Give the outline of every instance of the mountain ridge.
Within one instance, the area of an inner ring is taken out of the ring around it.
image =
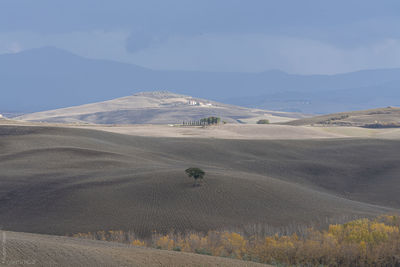
[[[0,105],[3,110],[14,110],[18,112],[34,112],[77,105],[120,97],[143,91],[165,90],[226,103],[250,107],[284,111],[293,110],[304,113],[331,113],[347,110],[367,109],[382,106],[399,106],[400,93],[397,89],[400,85],[400,69],[389,69],[367,70],[335,75],[296,75],[274,70],[257,73],[240,73],[193,71],[164,71],[147,69],[136,65],[107,60],[84,58],[57,48],[46,47],[13,54],[0,54],[0,87],[5,88],[0,99]],[[344,102],[340,100],[346,93],[352,93]]]

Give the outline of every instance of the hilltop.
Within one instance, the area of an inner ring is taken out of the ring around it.
[[[56,123],[82,123],[105,124],[155,124],[182,123],[182,121],[189,121],[198,120],[205,117],[214,116],[221,117],[224,121],[232,123],[243,123],[250,122],[254,123],[260,119],[267,119],[273,122],[278,122],[291,120],[295,118],[304,117],[300,114],[294,113],[278,112],[247,108],[219,103],[214,101],[187,96],[164,91],[158,91],[154,92],[143,92],[132,95],[103,102],[95,103],[72,107],[41,112],[23,115],[14,119],[29,121],[40,121]]]

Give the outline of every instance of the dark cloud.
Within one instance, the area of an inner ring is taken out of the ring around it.
[[[0,53],[47,45],[55,45],[86,57],[104,58],[138,64],[153,68],[250,71],[277,68],[296,73],[332,73],[367,68],[398,66],[400,56],[398,46],[400,38],[400,0],[337,0],[333,1],[311,0],[122,0],[86,0],[72,1],[50,0],[0,0]]]
[[[327,41],[340,44],[353,44],[373,39],[386,38],[400,38],[399,21],[400,1],[396,0],[338,0],[334,1],[306,0],[299,1],[289,0],[272,1],[268,0],[167,0],[120,0],[116,1],[102,0],[61,1],[51,0],[1,0],[0,5],[0,31],[6,32],[13,31],[27,31],[51,33],[60,33],[76,31],[107,30],[115,30],[122,29],[126,30],[139,29],[146,34],[133,32],[127,47],[134,50],[159,41],[160,32],[169,35],[181,35],[207,33],[259,33],[271,35],[281,35]]]

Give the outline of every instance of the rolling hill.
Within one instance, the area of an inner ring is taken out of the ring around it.
[[[355,139],[299,140],[239,140],[147,137],[131,136],[92,130],[56,127],[10,126],[0,126],[0,220],[4,230],[63,235],[73,233],[114,229],[129,230],[145,236],[155,230],[160,232],[173,230],[182,231],[195,230],[199,231],[256,225],[267,225],[273,227],[282,227],[290,225],[304,225],[321,220],[338,220],[355,216],[368,216],[397,211],[400,207],[398,175],[400,166],[398,154],[400,142],[393,140]],[[184,175],[184,169],[191,166],[198,166],[207,172],[203,186],[192,187],[193,181]]]
[[[285,123],[285,124],[289,125],[300,126],[304,125],[327,126],[353,126],[357,127],[378,128],[400,128],[400,108],[392,107],[388,107],[386,108],[382,108],[348,112],[344,112],[325,115],[306,118],[295,120]]]
[[[1,111],[18,112],[34,112],[103,101],[129,95],[143,91],[166,90],[177,93],[236,105],[273,110],[292,111],[307,113],[331,113],[346,110],[354,110],[380,107],[390,105],[399,106],[400,93],[398,89],[400,82],[400,69],[368,70],[344,74],[332,75],[294,75],[275,70],[258,73],[237,73],[186,71],[156,71],[133,65],[104,60],[99,60],[84,58],[53,47],[45,47],[14,54],[0,54],[0,84],[1,92],[0,105]]]
[[[40,121],[58,123],[83,123],[106,124],[156,124],[179,123],[197,120],[211,116],[216,116],[220,117],[227,122],[241,123],[250,122],[254,123],[259,119],[267,119],[273,122],[286,121],[305,116],[300,114],[259,110],[224,104],[213,101],[167,92],[142,92],[134,95],[103,102],[84,105],[23,115],[15,118],[16,119],[28,121]]]

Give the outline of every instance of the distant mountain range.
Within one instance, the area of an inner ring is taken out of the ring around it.
[[[369,70],[337,75],[292,75],[276,70],[259,73],[239,73],[184,71],[156,71],[134,65],[110,61],[84,58],[53,47],[46,47],[13,54],[0,54],[0,111],[31,112],[60,108],[107,100],[132,94],[143,91],[167,90],[176,93],[249,107],[273,110],[292,111],[307,113],[325,113],[400,105],[400,69],[391,69]]]
[[[94,103],[66,108],[33,113],[17,117],[14,119],[29,121],[38,121],[58,123],[84,123],[107,124],[158,124],[179,123],[199,120],[206,117],[213,116],[221,117],[223,121],[234,123],[255,123],[260,119],[267,119],[271,122],[284,122],[292,120],[296,118],[304,118],[301,114],[281,112],[277,112],[248,108],[224,104],[213,101],[167,92],[143,92],[132,95],[103,102]]]

